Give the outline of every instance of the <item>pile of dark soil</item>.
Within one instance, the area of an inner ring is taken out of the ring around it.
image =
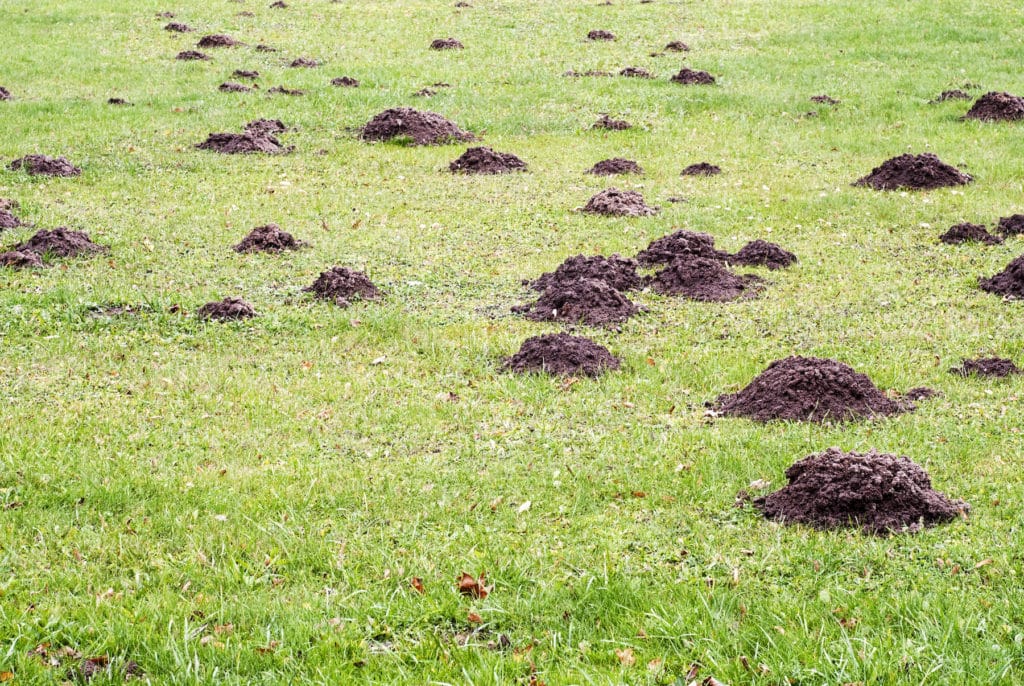
[[[278,52],[277,48],[267,45],[263,44],[258,44],[255,48],[256,52],[270,53]]]
[[[20,204],[16,200],[5,198],[0,198],[0,209],[5,210],[14,210],[19,208]]]
[[[764,266],[769,269],[774,270],[787,267],[797,262],[797,257],[792,253],[771,242],[758,239],[747,243],[737,252],[728,258],[728,263],[749,266]]]
[[[243,129],[248,133],[256,135],[268,135],[272,134],[283,133],[287,131],[286,125],[281,120],[262,119],[259,119],[248,122]]]
[[[1024,234],[1024,214],[1015,214],[1010,216],[1000,218],[997,229],[999,233],[1006,237]]]
[[[963,90],[957,89],[943,91],[932,103],[938,103],[953,100],[970,100],[971,96]]]
[[[40,230],[28,240],[14,247],[12,251],[33,253],[40,256],[67,257],[83,256],[106,252],[107,248],[92,242],[87,233],[60,227],[53,230]]]
[[[176,13],[168,11],[164,11],[156,14],[156,18],[163,18],[172,19],[176,17]]]
[[[975,119],[985,121],[1012,121],[1024,119],[1024,98],[1003,92],[989,92],[977,99],[968,112],[964,115],[964,119]]]
[[[118,106],[130,106],[133,104],[122,98],[118,97],[113,97],[108,99],[107,104]]]
[[[39,154],[31,154],[10,162],[9,168],[16,171],[22,169],[31,175],[38,175],[64,177],[73,177],[81,174],[81,170],[72,164],[64,157],[52,158],[48,156]]]
[[[643,170],[637,162],[622,158],[610,158],[599,162],[586,172],[588,174],[604,176],[624,174],[642,174]]]
[[[259,131],[253,132],[247,131],[241,134],[229,133],[211,133],[205,141],[195,146],[199,149],[208,150],[223,154],[253,154],[257,153],[270,154],[286,154],[293,151],[293,146],[284,147],[274,135]]]
[[[837,105],[840,101],[829,96],[825,94],[811,96],[810,101],[818,104]]]
[[[636,259],[642,266],[651,266],[663,264],[669,264],[680,258],[697,257],[722,261],[729,257],[728,253],[717,250],[714,245],[714,238],[709,234],[683,230],[679,230],[669,235],[663,236],[651,242],[648,247],[637,254]]]
[[[187,50],[178,53],[176,56],[176,60],[189,61],[203,61],[212,59],[209,56],[201,52],[193,50]]]
[[[437,91],[428,87],[425,87],[413,93],[413,97],[432,97],[436,95]]]
[[[321,273],[311,286],[307,287],[303,291],[313,293],[316,298],[331,301],[341,307],[348,307],[353,299],[376,300],[382,298],[382,293],[369,279],[365,273],[337,266]]]
[[[568,77],[608,77],[613,75],[609,72],[600,70],[589,70],[585,72],[581,72],[574,70],[569,70],[563,73],[563,76]]]
[[[450,37],[446,39],[436,39],[431,42],[430,49],[435,50],[460,50],[464,48],[464,45],[458,40]]]
[[[690,50],[690,48],[685,42],[679,41],[673,41],[664,46],[664,51],[669,52],[686,52]]]
[[[970,223],[961,223],[953,226],[939,237],[940,241],[947,244],[960,244],[972,242],[977,242],[992,245],[1003,243],[1003,239],[988,232],[984,226]]]
[[[253,79],[259,78],[260,74],[257,70],[250,70],[238,69],[233,72],[232,76],[236,78]]]
[[[624,322],[641,310],[606,281],[594,279],[581,279],[569,282],[556,282],[544,291],[538,300],[531,304],[513,307],[512,311],[534,321],[555,321],[584,324],[594,326],[609,326]]]
[[[452,173],[475,174],[501,174],[527,170],[527,165],[514,154],[497,152],[488,147],[473,147],[468,149],[458,158],[449,164],[449,168]]]
[[[7,88],[0,86],[0,101],[4,101],[12,99],[12,96],[10,92]]]
[[[684,257],[673,261],[669,266],[655,274],[650,281],[652,288],[657,292],[667,295],[677,295],[703,302],[726,302],[742,298],[746,299],[756,297],[760,291],[761,278],[751,275],[740,276],[727,269],[720,261],[701,257]]]
[[[607,371],[619,368],[621,362],[604,347],[586,338],[561,333],[532,337],[524,341],[519,351],[504,361],[503,369],[517,373],[543,373],[555,375],[595,377]]]
[[[671,82],[687,85],[709,85],[715,83],[715,79],[710,73],[700,70],[693,70],[688,68],[684,68],[671,78]]]
[[[413,145],[434,145],[460,141],[464,142],[474,140],[473,135],[461,129],[454,123],[440,115],[429,111],[420,111],[406,107],[387,109],[374,117],[362,128],[362,139],[372,141],[386,141],[396,139],[409,139]]]
[[[699,162],[688,166],[682,170],[681,175],[686,176],[711,176],[721,174],[722,170],[719,166],[711,164],[707,162]]]
[[[979,278],[979,287],[984,291],[1003,296],[1010,299],[1019,299],[1024,298],[1024,254],[1011,261],[1003,271],[987,278],[983,277]]]
[[[219,91],[224,92],[248,92],[252,91],[252,88],[236,82],[223,82],[218,88]]]
[[[292,96],[301,96],[305,95],[305,91],[298,89],[292,89],[282,86],[276,86],[267,90],[267,93],[272,94],[280,94]]]
[[[19,218],[14,215],[9,209],[4,208],[0,208],[0,230],[15,228],[22,226],[22,223]]]
[[[227,321],[241,320],[255,317],[256,313],[252,305],[239,298],[229,297],[219,301],[210,302],[205,304],[197,310],[196,315],[200,320]]]
[[[45,266],[40,256],[36,253],[13,250],[6,252],[0,253],[0,266],[17,269],[26,268],[42,268]]]
[[[616,40],[615,34],[605,30],[590,30],[587,35],[587,40],[598,41],[612,41]]]
[[[631,124],[624,120],[619,120],[613,119],[606,114],[603,114],[594,124],[592,128],[596,129],[613,130],[626,130],[631,128]]]
[[[965,185],[973,180],[971,176],[943,162],[931,152],[918,155],[905,154],[892,158],[872,170],[870,174],[856,181],[853,186],[866,186],[879,190],[912,189],[932,189],[950,186]]]
[[[270,8],[281,9],[287,8],[289,6],[282,0],[277,0],[270,5],[269,6]]]
[[[754,504],[767,518],[786,523],[798,523],[821,529],[859,527],[867,534],[884,535],[905,531],[915,532],[926,526],[948,522],[970,508],[961,501],[953,501],[933,489],[929,476],[922,468],[907,458],[875,452],[863,453],[844,453],[836,447],[802,459],[786,469],[788,485],[765,497],[756,499]]]
[[[194,29],[186,24],[178,22],[169,22],[164,28],[165,30],[170,32],[185,33],[194,31]]]
[[[354,78],[346,76],[338,77],[331,80],[331,85],[338,87],[357,87],[360,85],[358,80]]]
[[[255,228],[239,243],[233,246],[233,250],[240,253],[267,252],[281,252],[287,250],[297,250],[306,244],[298,240],[289,233],[282,230],[277,224],[270,223]]]
[[[208,48],[231,47],[240,45],[242,44],[229,36],[221,34],[203,36],[196,45],[200,48]]]
[[[643,280],[636,272],[638,265],[635,260],[614,255],[608,257],[576,255],[567,259],[552,272],[547,272],[528,284],[533,290],[544,291],[558,284],[569,284],[587,279],[603,281],[622,292],[642,287]]]
[[[741,391],[720,396],[712,406],[725,415],[744,417],[764,422],[775,420],[808,421],[817,422],[850,420],[875,416],[890,416],[915,409],[912,403],[892,401],[874,385],[868,377],[835,360],[809,357],[792,356],[774,362]]]
[[[613,187],[604,190],[592,196],[583,209],[583,213],[611,216],[630,216],[634,217],[655,215],[660,209],[656,207],[648,206],[639,192],[633,191],[624,191]]]
[[[292,68],[315,68],[319,66],[319,62],[313,59],[302,57],[300,57],[293,60],[288,66]]]
[[[1012,360],[1001,358],[980,358],[976,359],[963,359],[960,367],[955,367],[948,370],[952,374],[966,377],[971,376],[1002,377],[1024,373]]]
[[[620,76],[636,78],[653,79],[654,75],[646,69],[631,66],[627,66],[619,72]]]

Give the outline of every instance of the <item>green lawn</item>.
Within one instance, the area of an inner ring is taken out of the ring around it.
[[[1024,8],[1017,2],[778,0],[652,1],[473,0],[469,10],[445,0],[290,0],[288,9],[269,9],[269,0],[9,0],[0,4],[0,81],[15,97],[0,104],[0,161],[35,152],[66,156],[84,169],[81,178],[47,180],[0,170],[0,196],[18,200],[26,222],[86,230],[111,253],[45,270],[0,270],[0,683],[61,683],[81,663],[68,653],[111,659],[91,683],[121,683],[130,660],[154,683],[685,684],[691,665],[727,684],[1011,684],[1024,682],[1022,381],[963,380],[946,372],[963,357],[997,354],[1024,362],[1022,309],[974,287],[1024,250],[1020,237],[995,247],[938,245],[934,237],[960,220],[988,224],[1024,208],[1024,124],[961,122],[969,102],[929,103],[942,89],[1024,91]],[[637,294],[649,311],[615,331],[582,330],[624,359],[622,371],[577,383],[500,373],[500,361],[529,336],[562,329],[514,318],[508,310],[530,296],[520,284],[578,253],[632,253],[679,227],[712,233],[724,250],[766,237],[800,255],[798,266],[771,274],[762,298],[724,305]],[[972,503],[970,520],[888,539],[780,526],[734,504],[737,491],[760,478],[780,487],[789,463],[830,446],[905,454],[929,470],[937,489]],[[835,357],[868,374],[885,390],[927,385],[944,393],[910,415],[837,427],[705,418],[704,402],[744,385],[771,361],[792,354]],[[384,108],[401,105],[436,110],[531,165],[528,174],[459,178],[441,170],[465,148],[363,144],[353,130]],[[971,186],[925,193],[876,192],[849,185],[888,157],[929,150],[976,176]],[[289,156],[219,156],[192,148],[212,131],[234,131],[256,117],[279,118],[299,129],[281,138],[297,150]],[[335,263],[366,270],[388,297],[342,310],[300,291]],[[641,219],[602,219],[573,211],[609,184],[642,191],[661,213]],[[272,221],[313,246],[282,256],[241,256],[229,250],[252,227]],[[203,302],[228,296],[247,298],[261,316],[240,324],[202,324],[191,315]],[[305,97],[217,93],[236,68],[259,69],[262,91],[279,84],[308,91]],[[173,60],[205,33],[229,33],[250,46],[210,51],[210,63]],[[639,160],[647,175],[608,181],[582,172],[612,155]],[[564,70],[617,70],[629,64],[654,71],[657,79],[563,78]],[[715,87],[682,87],[667,79],[685,65],[717,75]],[[492,594],[476,601],[456,592],[461,572],[485,574]],[[704,159],[724,167],[718,178],[680,178],[682,167]],[[603,111],[637,124],[625,133],[589,130]],[[96,316],[97,305],[145,305],[138,316]],[[430,52],[430,40],[451,35],[466,43],[463,52]],[[690,53],[649,56],[673,39],[690,43]],[[166,33],[164,9],[198,32]],[[411,93],[440,80],[453,85],[426,100]],[[583,40],[598,27],[619,35],[611,44]],[[322,61],[316,70],[284,67],[300,55]],[[29,237],[26,227],[0,234],[2,247]],[[327,85],[342,74],[361,80],[357,90]],[[836,108],[808,102],[821,92],[841,100]],[[56,667],[29,651],[44,643]],[[116,95],[134,107],[106,105]]]

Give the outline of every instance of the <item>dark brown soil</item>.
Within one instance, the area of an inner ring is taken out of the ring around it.
[[[586,338],[561,333],[532,337],[524,341],[519,351],[504,361],[503,369],[517,373],[543,373],[555,375],[595,377],[607,371],[619,368],[621,362],[604,347]]]
[[[200,320],[227,321],[239,320],[256,317],[256,313],[252,305],[239,298],[229,297],[222,300],[207,303],[197,310],[196,315]]]
[[[685,42],[679,41],[673,41],[664,46],[664,51],[669,52],[686,52],[690,50],[690,48]]]
[[[215,34],[202,37],[198,42],[196,47],[203,48],[208,48],[231,47],[240,45],[242,44],[229,36],[221,34]]]
[[[761,279],[751,275],[738,275],[730,271],[718,260],[691,256],[677,259],[664,269],[655,274],[650,282],[654,291],[667,295],[676,295],[703,302],[722,302],[756,297],[761,289]]]
[[[435,50],[460,50],[464,48],[464,45],[456,39],[450,37],[446,39],[436,39],[431,42],[430,49]]]
[[[623,158],[610,158],[599,162],[585,173],[595,175],[606,176],[624,174],[642,174],[643,170],[637,162]]]
[[[730,257],[728,253],[717,250],[714,246],[714,238],[708,234],[683,230],[679,230],[669,235],[663,236],[651,242],[648,247],[637,254],[636,258],[642,266],[652,266],[671,263],[679,258],[698,257],[715,260],[723,261]]]
[[[587,39],[593,41],[612,41],[616,40],[615,34],[605,30],[590,30],[587,35]]]
[[[238,69],[233,72],[232,76],[236,78],[251,79],[255,79],[259,78],[260,74],[257,70],[248,70]]]
[[[273,53],[278,51],[277,48],[268,45],[262,44],[258,44],[255,48],[256,51],[266,53]]]
[[[1024,298],[1024,254],[1011,261],[1003,271],[987,278],[983,277],[979,278],[979,287],[984,291],[1003,296],[1010,299],[1019,299]]]
[[[277,0],[268,6],[271,8],[280,9],[288,8],[288,5],[282,0]]]
[[[209,56],[201,52],[193,50],[187,50],[178,53],[176,56],[176,60],[189,61],[202,61],[211,59]]]
[[[360,85],[358,80],[354,78],[346,76],[338,77],[331,80],[331,85],[338,87],[357,87]]]
[[[0,266],[17,269],[26,268],[42,268],[45,266],[40,256],[36,253],[14,250],[0,253]]]
[[[81,174],[81,170],[73,165],[65,157],[52,158],[45,155],[31,154],[10,162],[9,168],[16,171],[22,169],[31,175],[38,175],[62,177],[73,177]]]
[[[624,120],[619,120],[613,119],[606,114],[603,114],[593,125],[593,129],[616,130],[626,130],[631,128],[631,124]]]
[[[953,226],[939,237],[940,242],[948,244],[959,244],[975,242],[992,245],[1003,243],[1003,239],[988,232],[984,226],[970,223],[961,223]]]
[[[943,91],[935,100],[931,101],[934,103],[944,102],[952,100],[971,100],[971,95],[962,90],[956,89]]]
[[[554,321],[583,324],[594,326],[610,326],[624,322],[641,310],[606,281],[594,279],[581,279],[573,282],[556,282],[543,292],[539,299],[534,303],[513,307],[512,311],[534,321]]]
[[[186,24],[178,22],[169,22],[164,28],[166,31],[180,33],[185,33],[194,31],[194,29]]]
[[[989,92],[977,99],[968,112],[964,115],[964,119],[975,119],[985,121],[1012,121],[1024,119],[1024,99],[1004,92]]]
[[[918,155],[904,154],[890,159],[872,170],[870,174],[856,181],[853,186],[865,186],[880,190],[910,189],[915,190],[925,190],[951,186],[965,185],[973,180],[971,176],[943,162],[931,152]]]
[[[300,57],[293,60],[288,66],[292,68],[315,68],[319,66],[319,62],[313,59],[302,57]]]
[[[406,139],[413,145],[434,145],[461,141],[466,142],[474,139],[473,135],[461,129],[454,123],[440,115],[429,111],[420,111],[406,107],[400,107],[383,111],[370,120],[362,130],[362,139],[370,141],[387,141],[397,139]]]
[[[964,502],[951,500],[933,489],[929,476],[922,468],[907,458],[875,452],[863,453],[844,453],[836,447],[802,459],[786,469],[787,486],[753,502],[767,518],[786,523],[798,523],[821,529],[856,527],[868,534],[885,535],[900,532],[917,532],[923,527],[951,521],[969,508]]]
[[[963,359],[960,367],[950,368],[950,373],[965,377],[971,376],[1002,377],[1024,373],[1012,360],[1001,358],[979,358],[977,359]]]
[[[305,95],[305,91],[298,89],[292,89],[282,86],[276,86],[267,90],[267,93],[274,94],[280,94],[292,96],[301,96]]]
[[[297,240],[290,233],[283,231],[277,224],[272,223],[254,228],[241,242],[232,247],[234,251],[241,253],[266,252],[274,253],[289,250],[296,250],[306,245],[301,241]]]
[[[465,0],[460,0],[454,4],[455,7],[460,8],[469,8],[474,7],[468,2],[463,1]]]
[[[1000,218],[998,224],[997,231],[1004,236],[1007,237],[1024,234],[1024,214],[1015,214],[1010,216]]]
[[[332,301],[340,307],[348,307],[353,299],[376,300],[382,298],[382,293],[369,279],[364,272],[350,270],[343,267],[335,266],[319,275],[312,285],[303,290],[314,294],[315,298]]]
[[[229,133],[211,133],[205,141],[195,146],[199,149],[208,150],[223,154],[253,154],[257,153],[270,154],[286,154],[294,150],[292,146],[284,147],[277,138],[269,134],[246,132],[241,134]]]
[[[107,248],[92,242],[87,234],[83,232],[70,230],[64,227],[59,227],[53,230],[40,230],[28,240],[14,247],[12,251],[34,253],[42,257],[52,256],[65,258],[83,256],[106,252]]]
[[[621,292],[641,288],[643,280],[637,273],[638,264],[635,260],[614,255],[608,257],[576,255],[567,259],[552,272],[544,273],[534,281],[526,283],[534,290],[544,291],[557,284],[569,284],[586,279],[602,280]]]
[[[12,99],[12,96],[10,92],[7,88],[0,86],[0,101],[4,101]]]
[[[711,164],[707,162],[701,162],[699,163],[691,164],[682,170],[681,175],[686,176],[711,176],[721,174],[722,170],[719,166]]]
[[[117,97],[113,97],[108,99],[107,104],[118,106],[130,106],[133,104],[122,98]]]
[[[243,129],[248,133],[256,135],[268,135],[287,132],[287,127],[281,120],[262,119],[259,119],[248,122]]]
[[[609,72],[600,70],[589,70],[585,72],[581,72],[574,70],[569,70],[563,73],[563,76],[568,77],[609,77],[613,75]]]
[[[20,204],[15,200],[7,198],[0,198],[0,209],[5,210],[14,210],[20,208]]]
[[[900,395],[900,398],[906,400],[913,402],[930,399],[930,398],[939,397],[942,395],[939,391],[926,387],[916,387],[911,389]]]
[[[583,209],[583,213],[611,216],[630,216],[634,217],[655,215],[659,208],[646,205],[643,196],[637,191],[624,191],[613,187],[604,190],[592,196]]]
[[[630,66],[629,66],[622,69],[619,73],[620,76],[627,77],[649,79],[653,79],[654,75],[646,69]]]
[[[248,92],[252,91],[252,88],[236,82],[224,82],[217,89],[222,92]]]
[[[22,222],[8,209],[0,209],[0,230],[15,228],[22,226]]]
[[[839,104],[840,101],[829,96],[825,94],[821,94],[810,97],[810,101],[820,104],[835,105]]]
[[[851,420],[876,416],[890,416],[915,409],[913,404],[891,400],[876,387],[866,375],[857,372],[844,363],[829,359],[793,356],[774,362],[741,391],[720,396],[714,404],[715,409],[726,415],[745,417],[763,422],[779,420],[821,422]]]
[[[527,165],[514,154],[497,152],[488,147],[471,147],[457,159],[450,163],[449,168],[453,173],[474,174],[500,174],[527,170]]]
[[[432,97],[436,95],[437,91],[428,87],[425,87],[413,93],[413,97]]]
[[[737,252],[728,258],[728,263],[749,266],[764,266],[772,270],[784,268],[797,262],[797,256],[774,243],[758,239],[748,243]]]
[[[710,73],[700,70],[693,70],[688,68],[684,68],[671,78],[671,82],[687,85],[709,85],[715,83],[715,79]]]
[[[176,17],[176,13],[168,11],[164,11],[156,14],[156,18],[161,18],[172,19]]]

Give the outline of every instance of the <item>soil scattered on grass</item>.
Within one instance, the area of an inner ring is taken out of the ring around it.
[[[636,259],[642,266],[652,266],[671,263],[677,259],[684,258],[697,257],[722,261],[729,257],[728,253],[717,250],[714,245],[714,238],[709,234],[683,230],[679,230],[673,233],[659,238],[651,242],[648,247],[637,254]]]
[[[568,77],[608,77],[613,75],[609,72],[600,70],[589,70],[585,72],[579,72],[575,70],[569,70],[563,73],[563,76]]]
[[[420,111],[406,107],[387,109],[374,117],[363,127],[361,137],[366,141],[385,141],[401,138],[410,140],[413,145],[435,145],[459,141],[466,142],[474,139],[473,135],[461,129],[454,123],[440,115],[429,111]]]
[[[722,170],[719,166],[711,164],[707,162],[701,162],[699,163],[692,164],[683,169],[681,173],[682,176],[711,176],[721,174]]]
[[[189,61],[203,61],[212,59],[209,56],[201,52],[193,50],[187,50],[178,53],[176,56],[176,60]]]
[[[834,360],[810,357],[791,356],[774,362],[741,391],[720,396],[712,406],[722,414],[748,418],[763,422],[778,420],[822,422],[829,421],[844,421],[877,416],[889,416],[916,409],[912,403],[893,401],[879,390],[866,375],[857,372],[846,364]]]
[[[953,226],[944,233],[938,237],[942,243],[951,244],[959,244],[975,242],[992,245],[1003,243],[1003,239],[988,232],[984,226],[970,223],[961,223]]]
[[[92,242],[87,234],[83,232],[71,230],[64,227],[59,227],[53,230],[40,230],[28,240],[14,247],[12,251],[34,253],[42,257],[49,256],[65,258],[83,256],[106,252],[107,248]]]
[[[31,154],[10,162],[9,169],[14,171],[23,170],[32,175],[37,175],[63,177],[73,177],[81,174],[81,170],[73,165],[64,157],[53,158],[45,155],[37,154]]]
[[[587,39],[593,41],[612,41],[616,40],[615,34],[605,30],[590,30],[587,35]]]
[[[253,79],[259,78],[260,74],[257,70],[248,70],[238,69],[233,72],[232,76],[236,78]]]
[[[473,147],[468,149],[458,158],[449,164],[449,168],[453,173],[474,174],[500,174],[526,170],[527,166],[523,161],[514,154],[497,152],[488,147]]]
[[[252,88],[236,82],[226,82],[221,84],[217,89],[221,92],[248,92],[252,91]]]
[[[756,297],[760,291],[762,280],[758,277],[751,275],[737,275],[726,268],[720,261],[701,257],[684,257],[673,261],[669,266],[655,274],[650,282],[654,291],[667,295],[676,295],[703,302],[726,302],[742,298],[746,299]]]
[[[1015,214],[1010,216],[1000,218],[997,229],[999,233],[1006,237],[1024,234],[1024,214]]]
[[[660,209],[656,207],[648,206],[639,192],[633,191],[624,191],[613,187],[604,190],[592,196],[583,209],[583,213],[611,216],[630,216],[634,217],[655,215]]]
[[[231,47],[240,45],[242,44],[229,36],[221,34],[215,34],[202,37],[197,43],[197,47],[202,48],[210,48]]]
[[[624,120],[619,120],[613,119],[606,114],[603,114],[593,125],[593,129],[614,130],[625,130],[630,129],[632,125],[628,122]]]
[[[186,24],[178,22],[169,22],[164,28],[166,31],[178,33],[185,33],[192,32],[195,30]]]
[[[264,44],[258,44],[255,48],[256,51],[266,53],[273,53],[278,51],[277,49],[271,46]]]
[[[455,3],[454,6],[458,8],[470,8],[473,6],[469,3],[464,1],[465,0],[459,0],[461,1]]]
[[[287,8],[289,6],[282,0],[277,0],[270,5],[269,6],[270,8],[281,9]]]
[[[764,266],[771,270],[775,270],[787,267],[797,262],[797,256],[774,243],[758,239],[745,244],[739,251],[728,258],[728,263],[749,266]]]
[[[288,66],[292,68],[314,68],[319,66],[319,62],[313,59],[303,57],[299,57],[292,61]]]
[[[460,50],[464,48],[464,45],[458,40],[450,37],[446,39],[436,39],[431,42],[430,49],[435,50]]]
[[[0,86],[0,101],[12,100],[12,96],[10,92],[7,88]]]
[[[348,269],[344,267],[336,266],[321,273],[314,283],[303,290],[314,294],[315,298],[331,301],[341,307],[348,307],[353,299],[376,300],[382,298],[382,293],[363,272]]]
[[[625,77],[649,79],[653,79],[654,75],[646,69],[631,66],[627,66],[620,71],[618,75]]]
[[[673,41],[664,46],[664,51],[669,52],[685,52],[690,51],[690,47],[684,42],[680,41]]]
[[[22,226],[22,222],[8,209],[0,208],[0,230],[15,228]]]
[[[820,104],[832,105],[836,105],[840,103],[840,101],[829,96],[825,94],[821,94],[810,97],[810,101]]]
[[[1011,299],[1019,299],[1024,298],[1024,254],[1011,261],[1004,270],[988,278],[983,277],[979,278],[979,286],[982,290]]]
[[[586,338],[561,333],[531,337],[524,341],[519,351],[504,361],[503,369],[517,373],[541,373],[570,376],[581,375],[591,377],[595,377],[607,371],[619,368],[621,362],[604,347]]]
[[[360,85],[357,79],[347,76],[343,76],[332,79],[330,83],[332,86],[341,87],[357,87]]]
[[[643,280],[637,273],[638,264],[635,260],[614,255],[608,257],[576,255],[565,260],[552,272],[547,272],[531,282],[525,282],[532,290],[544,291],[556,285],[570,284],[588,279],[604,281],[620,292],[636,289],[642,286]]]
[[[233,246],[233,250],[240,253],[269,252],[273,253],[299,249],[306,244],[301,241],[297,240],[290,233],[283,231],[275,222],[254,228],[240,243]]]
[[[248,133],[256,135],[264,135],[282,133],[288,131],[286,126],[281,120],[263,119],[259,119],[248,122],[243,129]]]
[[[573,282],[555,282],[533,303],[513,307],[512,311],[534,321],[554,321],[584,324],[594,326],[610,326],[624,322],[641,310],[606,281],[595,279],[581,279]]]
[[[971,176],[943,162],[931,152],[918,155],[905,154],[892,158],[872,170],[871,173],[854,182],[853,186],[865,186],[880,190],[910,189],[915,190],[927,190],[950,186],[964,185],[974,180]]]
[[[293,146],[284,147],[272,134],[246,132],[241,134],[229,133],[211,133],[205,141],[195,146],[199,149],[208,150],[222,154],[253,154],[257,153],[272,154],[286,154],[294,150]]]
[[[116,97],[112,97],[107,100],[107,104],[118,106],[130,106],[133,104],[122,98]]]
[[[276,86],[267,90],[267,93],[272,94],[281,94],[291,96],[301,96],[305,95],[305,91],[298,89],[292,89],[282,86]]]
[[[432,97],[437,94],[437,91],[430,88],[429,87],[425,87],[413,93],[413,97]]]
[[[971,95],[962,90],[958,89],[953,89],[941,92],[938,97],[930,102],[935,103],[939,103],[954,100],[971,100]]]
[[[687,68],[683,68],[669,80],[672,82],[685,85],[709,85],[715,83],[715,79],[710,73],[700,70],[694,70]]]
[[[753,502],[766,518],[787,523],[798,523],[821,529],[859,527],[867,534],[884,535],[905,531],[916,532],[923,527],[951,521],[969,508],[965,502],[952,500],[933,489],[929,476],[921,467],[907,458],[872,451],[868,453],[844,452],[837,448],[831,448],[822,453],[806,457],[788,468],[786,474],[789,484],[779,490]]]
[[[960,367],[950,368],[949,373],[964,377],[974,376],[995,377],[1000,378],[1023,373],[1012,360],[1002,358],[980,358],[976,359],[963,359]]]
[[[31,252],[14,250],[0,253],[0,266],[16,269],[29,268],[42,268],[45,266],[40,256]]]
[[[160,12],[156,14],[156,18],[161,18],[172,19],[176,17],[176,13],[168,11],[163,11],[165,12]]]
[[[964,119],[973,119],[985,121],[1013,121],[1024,119],[1024,98],[1003,92],[989,92],[978,98],[968,112],[964,115]]]
[[[637,162],[623,158],[610,158],[597,163],[585,173],[589,174],[603,176],[617,175],[622,174],[642,174],[643,170]]]
[[[197,310],[196,315],[200,320],[231,321],[255,317],[256,313],[252,305],[238,297],[229,297],[222,300],[207,303]]]

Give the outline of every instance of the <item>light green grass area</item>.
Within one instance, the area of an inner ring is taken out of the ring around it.
[[[0,669],[25,684],[63,682],[77,662],[48,666],[30,651],[43,642],[112,660],[90,683],[122,683],[124,664],[135,660],[154,684],[684,684],[691,665],[727,684],[1010,684],[1024,681],[1022,380],[965,380],[946,373],[962,357],[997,354],[1024,362],[1022,309],[974,286],[1024,250],[1020,237],[995,247],[939,245],[934,237],[960,220],[988,224],[1024,208],[1024,125],[960,122],[969,102],[928,103],[942,90],[964,86],[1024,94],[1024,10],[1018,2],[792,0],[638,1],[473,0],[469,10],[445,0],[290,0],[288,9],[269,9],[269,0],[8,0],[0,4],[0,81],[15,97],[0,104],[0,161],[35,152],[66,156],[84,169],[80,178],[47,180],[0,170],[0,196],[18,200],[26,222],[86,230],[111,253],[48,270],[0,271]],[[520,284],[579,252],[631,255],[676,227],[709,232],[726,251],[757,237],[776,241],[800,256],[798,266],[771,274],[763,298],[731,304],[698,303],[646,293],[634,297],[649,310],[614,332],[582,329],[624,360],[621,371],[578,383],[501,373],[499,362],[529,336],[562,329],[514,318],[508,309],[531,296]],[[887,539],[777,525],[734,503],[737,492],[759,478],[779,487],[791,462],[831,446],[905,454],[929,470],[937,489],[972,503],[969,520]],[[901,417],[834,427],[705,417],[704,403],[741,387],[773,360],[792,354],[834,357],[867,374],[884,390],[930,385],[944,395]],[[435,110],[530,164],[528,174],[461,178],[442,171],[466,146],[420,148],[362,143],[353,130],[382,109],[405,105]],[[876,192],[849,185],[890,156],[929,150],[976,176],[972,186],[924,193]],[[279,118],[298,129],[281,137],[297,150],[289,156],[221,156],[193,149],[210,131],[235,131],[256,117]],[[364,269],[388,297],[342,310],[300,291],[335,264]],[[573,211],[609,184],[641,191],[662,212],[640,219],[598,218]],[[253,227],[272,221],[313,245],[297,254],[241,256],[229,248]],[[242,324],[202,324],[191,315],[202,303],[243,296],[261,315]],[[262,90],[280,84],[308,91],[305,97],[218,93],[237,68],[259,69]],[[204,33],[229,33],[249,46],[211,51],[210,63],[174,61]],[[582,172],[612,155],[637,159],[646,175],[609,181]],[[564,70],[618,69],[647,67],[657,79],[563,78]],[[685,64],[717,75],[715,87],[682,87],[667,80]],[[493,593],[479,601],[457,594],[462,572],[485,573]],[[589,130],[603,111],[635,122],[630,132]],[[718,178],[683,178],[680,169],[703,159],[724,167]],[[94,308],[111,304],[145,305],[139,316],[97,317]],[[463,40],[463,52],[430,52],[432,38]],[[673,39],[690,43],[690,53],[649,56]],[[198,32],[166,33],[164,9]],[[453,85],[428,100],[410,94],[439,80]],[[597,27],[619,35],[613,44],[583,40]],[[0,234],[3,247],[32,235],[26,227]],[[321,60],[317,69],[285,68],[298,55]],[[342,74],[362,81],[356,90],[327,85]],[[821,92],[842,100],[835,108],[808,102]]]

